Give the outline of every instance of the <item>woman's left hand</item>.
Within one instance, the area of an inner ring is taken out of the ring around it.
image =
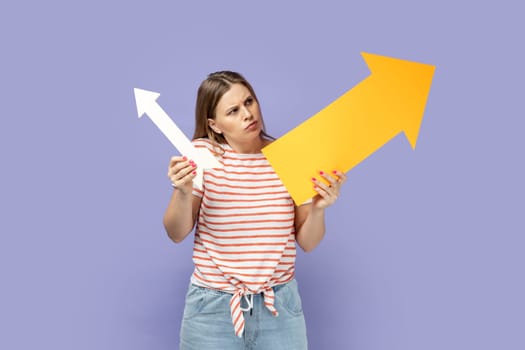
[[[322,171],[318,174],[329,183],[327,184],[322,180],[316,178],[312,178],[312,182],[314,186],[314,190],[318,193],[312,200],[313,207],[319,209],[323,209],[333,204],[337,199],[339,195],[341,186],[347,179],[346,175],[342,171],[335,170],[330,174],[326,173]]]

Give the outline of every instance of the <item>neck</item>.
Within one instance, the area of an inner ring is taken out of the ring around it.
[[[228,142],[228,143],[237,153],[252,154],[260,153],[262,148],[266,145],[266,141],[260,137],[249,142],[241,143],[237,143],[229,141]]]

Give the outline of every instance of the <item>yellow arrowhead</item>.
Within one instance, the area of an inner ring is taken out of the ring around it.
[[[361,53],[371,71],[371,75],[312,117],[263,149],[265,155],[296,203],[301,204],[316,194],[310,179],[319,175],[319,171],[341,170],[347,172],[365,159],[403,130],[413,149],[415,149],[417,138],[434,72],[435,66],[366,53]]]

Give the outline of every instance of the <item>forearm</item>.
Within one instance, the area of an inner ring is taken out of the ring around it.
[[[185,193],[179,189],[174,189],[173,193],[163,218],[164,226],[169,237],[176,243],[181,242],[192,230],[195,222],[195,218],[193,212],[193,195],[191,193]]]
[[[316,207],[311,206],[308,215],[305,220],[303,224],[299,227],[296,233],[296,240],[299,245],[305,252],[309,252],[315,248],[320,242],[324,236],[325,232],[325,213],[324,209],[314,208]]]

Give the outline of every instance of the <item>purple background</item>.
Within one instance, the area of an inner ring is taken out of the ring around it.
[[[197,86],[211,70],[238,69],[252,82],[261,101],[268,132],[278,137],[315,113],[370,74],[359,52],[364,51],[437,65],[416,152],[401,134],[352,171],[339,201],[328,210],[328,233],[319,247],[310,254],[298,254],[297,272],[312,349],[406,350],[459,349],[525,349],[525,255],[523,130],[524,68],[523,35],[525,28],[518,0],[489,5],[476,1],[385,1],[250,2],[103,1],[56,1],[3,2],[0,6],[1,179],[0,184],[0,349],[176,349],[184,296],[192,269],[191,238],[179,245],[171,244],[160,222],[171,191],[166,174],[168,159],[176,152],[149,119],[137,119],[132,88],[137,87],[161,92],[159,103],[189,136],[193,130],[193,110]]]

